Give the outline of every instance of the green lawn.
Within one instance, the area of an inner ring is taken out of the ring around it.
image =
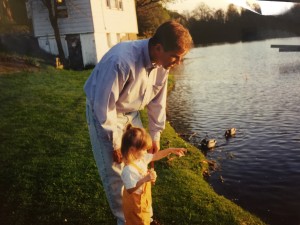
[[[0,120],[0,180],[0,224],[7,225],[24,225],[95,224],[116,224],[114,219],[109,209],[92,154],[85,117],[85,96],[83,90],[84,83],[91,71],[80,72],[59,70],[51,68],[44,68],[37,72],[26,72],[4,75],[0,75]],[[189,151],[186,157],[169,161],[165,159],[155,164],[158,175],[158,179],[153,189],[153,204],[155,217],[165,225],[173,224],[180,225],[216,224],[233,225],[265,224],[258,219],[223,197],[216,194],[202,177],[203,163],[204,157],[199,150],[181,140],[168,123],[162,138],[162,149],[169,145],[175,147],[186,147]]]

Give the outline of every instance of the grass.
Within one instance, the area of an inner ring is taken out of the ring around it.
[[[90,224],[116,224],[107,202],[92,154],[85,117],[85,96],[83,90],[84,83],[89,75],[90,71],[77,72],[73,71],[58,70],[48,67],[35,72],[24,72],[0,75],[0,100],[1,104],[0,115],[1,122],[0,127],[0,224],[11,225],[31,225]],[[203,178],[201,173],[206,166],[204,157],[199,150],[180,139],[171,126],[168,124],[162,136],[161,147],[165,148],[170,145],[176,147],[185,147],[189,150],[186,157],[171,160],[165,159],[155,163],[158,179],[153,189],[153,205],[156,218],[165,225],[174,224],[179,225],[224,224],[254,225],[265,224],[257,218],[223,197],[216,194]],[[142,120],[147,123],[144,111]]]

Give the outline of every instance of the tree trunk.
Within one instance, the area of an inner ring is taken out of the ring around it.
[[[66,66],[66,62],[65,55],[63,50],[62,43],[60,38],[60,34],[57,21],[57,20],[56,16],[55,18],[50,19],[51,24],[54,31],[55,39],[56,41],[59,54],[59,56],[61,63],[65,66]]]
[[[66,66],[66,62],[65,55],[63,50],[62,43],[60,37],[60,33],[57,21],[57,17],[54,12],[55,12],[54,7],[54,1],[50,0],[43,0],[43,2],[47,8],[48,10],[50,22],[52,27],[54,31],[55,39],[56,41],[59,54],[59,58],[61,63],[65,66]]]
[[[14,23],[14,19],[13,18],[12,13],[8,0],[1,0],[0,3],[0,23],[3,24],[7,24]]]

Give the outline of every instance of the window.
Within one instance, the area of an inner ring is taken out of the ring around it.
[[[121,37],[120,33],[118,33],[116,34],[117,42],[117,43],[121,42]]]
[[[112,9],[123,10],[123,0],[106,0],[106,4],[108,8]]]
[[[118,8],[119,10],[123,10],[123,4],[122,0],[115,0],[118,1]]]
[[[56,0],[57,7],[58,6],[66,6],[65,0]]]
[[[57,18],[67,18],[68,16],[67,8],[66,3],[66,1],[64,0],[55,0],[55,6]]]
[[[111,38],[111,37],[110,33],[108,33],[106,34],[107,38],[107,44],[109,48],[112,47]]]
[[[106,0],[106,4],[108,8],[111,8],[110,0]]]

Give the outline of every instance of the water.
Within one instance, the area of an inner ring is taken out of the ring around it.
[[[278,49],[270,48],[271,44],[300,44],[300,38],[289,38],[285,39],[276,39],[246,43],[227,44],[196,48],[192,49],[185,59],[183,64],[171,72],[175,75],[176,83],[175,88],[168,97],[168,119],[179,133],[189,134],[196,133],[193,143],[200,142],[201,138],[209,137],[217,140],[217,147],[207,153],[207,158],[216,160],[220,167],[219,171],[212,173],[208,181],[216,192],[226,197],[256,215],[269,224],[274,225],[300,225],[300,79],[300,52],[279,53]],[[225,130],[232,127],[238,128],[236,136],[227,140],[224,137]]]

